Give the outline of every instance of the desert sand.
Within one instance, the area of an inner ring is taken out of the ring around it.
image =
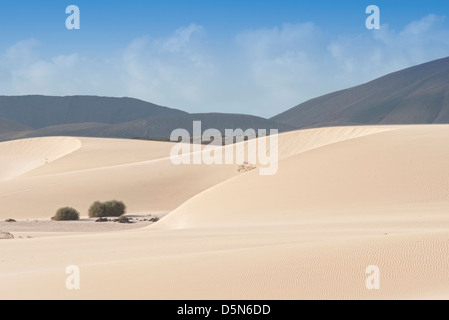
[[[261,176],[257,169],[244,173],[238,173],[238,165],[173,165],[169,158],[172,143],[124,140],[58,137],[29,139],[0,143],[0,220],[49,219],[60,206],[76,207],[85,216],[92,201],[117,199],[126,202],[129,214],[143,215],[168,213],[157,223],[130,230],[91,230],[87,232],[35,227],[36,237],[0,240],[0,299],[445,299],[449,297],[449,125],[409,125],[323,128],[279,134],[279,172],[272,176]],[[73,264],[80,268],[80,290],[67,290],[65,268]],[[364,284],[368,276],[365,271],[369,265],[378,265],[380,272],[380,290],[368,290]],[[0,231],[15,233],[13,224],[0,224]]]

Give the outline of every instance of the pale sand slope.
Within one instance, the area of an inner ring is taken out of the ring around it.
[[[127,140],[78,138],[73,140],[80,142],[79,148],[59,159],[42,165],[34,170],[28,171],[7,181],[0,181],[0,221],[8,218],[21,219],[49,219],[59,207],[70,206],[74,207],[86,217],[88,208],[95,200],[105,201],[115,199],[124,201],[128,208],[128,213],[154,213],[171,211],[192,196],[220,182],[238,174],[236,165],[219,167],[202,165],[190,166],[174,166],[168,158],[173,144],[169,143]],[[60,145],[65,146],[67,142],[52,138],[13,141],[6,144],[17,145],[16,149],[25,150],[23,159],[33,159],[48,148],[54,149]],[[0,161],[6,161],[10,158],[9,154],[0,153]],[[43,141],[48,141],[47,146],[41,146]],[[4,143],[0,143],[0,149]],[[17,168],[16,173],[21,171]]]
[[[136,192],[135,181],[140,181],[139,170],[147,169],[146,178],[159,184],[151,190],[160,194],[160,206],[167,210],[178,207],[161,221],[146,229],[100,234],[71,235],[37,239],[7,240],[0,242],[0,299],[29,298],[167,298],[184,299],[237,298],[241,299],[316,298],[449,298],[449,126],[396,126],[392,127],[335,128],[302,131],[280,135],[280,170],[276,176],[260,177],[257,170],[235,176],[235,167],[174,166],[162,159],[138,163],[111,164],[107,167],[76,170],[76,165],[69,162],[70,156],[79,155],[83,147],[43,168],[0,184],[1,208],[7,207],[10,212],[25,201],[49,211],[47,202],[65,196],[71,201],[81,198],[80,203],[93,191],[97,197],[113,190],[141,211],[142,200],[129,194]],[[65,267],[74,264],[81,268],[81,291],[68,291],[65,287]],[[381,270],[381,290],[370,291],[365,288],[365,268],[376,264]],[[169,191],[176,182],[188,189],[177,199],[172,201]],[[84,187],[89,175],[104,182]],[[106,177],[120,175],[120,184],[114,187]],[[154,167],[162,163],[166,165],[160,178]],[[68,196],[70,182],[77,185]],[[26,216],[25,204],[19,212]],[[208,175],[207,183],[199,178]],[[149,204],[149,211],[158,201]],[[153,188],[149,182],[143,188]],[[52,189],[51,183],[61,185]],[[13,187],[16,193],[7,194]]]
[[[54,138],[40,138],[0,143],[0,181],[8,180],[44,165],[52,162],[80,148],[81,144],[80,140],[73,138],[56,137]]]
[[[330,144],[324,147],[312,149],[289,157],[280,161],[278,173],[272,176],[260,176],[256,170],[214,187],[194,197],[174,211],[157,225],[172,228],[195,228],[199,227],[268,224],[285,224],[285,221],[302,223],[314,220],[326,221],[348,217],[359,219],[383,219],[398,214],[409,219],[425,218],[432,214],[449,216],[449,126],[415,126],[374,134]]]

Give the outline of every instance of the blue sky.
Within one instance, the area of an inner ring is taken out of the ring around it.
[[[89,94],[115,96],[129,96],[193,112],[234,112],[249,113],[269,117],[316,96],[362,83],[396,70],[449,55],[449,1],[430,0],[426,1],[362,1],[358,0],[306,1],[201,0],[127,1],[64,1],[58,0],[36,1],[19,1],[1,0],[0,5],[0,94],[43,94],[58,95]],[[381,30],[367,30],[365,26],[365,8],[371,4],[378,5],[381,11]],[[67,30],[65,26],[65,8],[73,3],[81,10],[81,30]]]

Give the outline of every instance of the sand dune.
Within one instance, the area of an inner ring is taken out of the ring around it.
[[[449,146],[449,126],[408,127],[387,131],[372,130],[372,134],[356,136],[351,139],[336,140],[334,135],[342,136],[340,131],[350,131],[346,128],[317,130],[322,140],[326,132],[335,139],[327,144],[322,142],[317,146],[310,146],[280,162],[278,174],[271,176],[260,176],[255,170],[214,187],[191,199],[174,211],[158,225],[174,228],[222,226],[238,224],[283,224],[284,220],[302,222],[308,219],[324,218],[336,216],[371,216],[374,211],[375,216],[390,215],[394,213],[418,214],[443,213],[449,209],[449,169],[446,165],[449,153],[445,146]],[[422,213],[422,204],[434,204]],[[211,205],[216,203],[221,204],[211,210]],[[293,134],[286,134],[286,139],[291,139]]]
[[[257,169],[240,175],[236,165],[224,166],[188,165],[175,167],[167,157],[173,145],[162,143],[78,138],[80,146],[49,163],[14,175],[0,182],[0,218],[48,217],[58,206],[71,204],[84,212],[92,201],[119,198],[129,205],[130,213],[172,211],[156,224],[142,229],[107,233],[71,234],[31,239],[3,240],[0,244],[2,255],[0,259],[0,299],[39,298],[88,299],[92,298],[149,299],[386,299],[447,298],[449,293],[449,214],[449,125],[432,126],[384,126],[313,129],[279,135],[279,172],[273,176],[260,176]],[[65,287],[67,265],[78,265],[81,271],[81,290],[69,291]],[[380,270],[380,290],[367,290],[365,267],[376,264]],[[5,163],[10,152],[3,151],[0,157]],[[45,139],[30,142],[44,143]]]
[[[0,144],[0,181],[10,179],[45,165],[65,156],[80,148],[81,143],[77,138],[61,137],[57,137],[53,138],[42,138],[21,140],[17,141],[5,142]]]
[[[50,162],[25,173],[12,180],[4,181],[0,184],[0,204],[3,209],[0,219],[12,217],[19,219],[31,218],[35,219],[50,218],[59,207],[72,206],[78,209],[82,215],[87,215],[88,208],[95,200],[105,201],[113,199],[123,200],[127,205],[129,213],[167,212],[172,210],[194,195],[220,182],[238,174],[235,166],[216,167],[203,165],[186,167],[172,165],[169,156],[172,144],[156,142],[79,138],[80,148],[56,162]],[[33,142],[40,151],[42,141],[46,141],[53,146],[59,145],[64,148],[66,141],[56,141],[51,138],[13,141],[5,144],[20,145]],[[9,161],[11,157],[5,156],[3,161]],[[23,161],[29,160],[25,156]],[[33,209],[30,213],[30,204]]]

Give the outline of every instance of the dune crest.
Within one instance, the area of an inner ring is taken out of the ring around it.
[[[46,165],[75,151],[81,147],[81,142],[79,139],[70,137],[47,137],[43,138],[38,138],[19,140],[0,143],[0,181],[8,180],[40,167]]]

